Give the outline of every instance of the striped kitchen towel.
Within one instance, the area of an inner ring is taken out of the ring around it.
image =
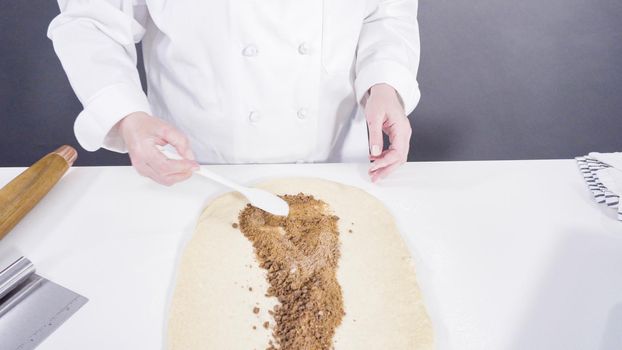
[[[620,205],[620,195],[622,195],[622,153],[590,153],[589,155],[575,158],[578,164],[580,171],[584,178],[588,187],[596,201],[601,204],[605,204],[609,207],[616,210],[618,220],[622,221],[622,205]]]

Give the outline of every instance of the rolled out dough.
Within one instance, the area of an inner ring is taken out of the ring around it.
[[[434,349],[433,331],[417,283],[413,261],[391,215],[378,200],[360,189],[329,181],[309,178],[287,178],[264,183],[257,186],[278,194],[310,194],[326,202],[339,218],[341,254],[337,276],[343,292],[345,316],[335,335],[334,342],[335,350],[351,350],[380,349],[403,350]],[[265,273],[259,266],[251,244],[238,229],[231,227],[248,201],[237,193],[228,193],[214,200],[205,210],[201,216],[193,236],[186,246],[178,266],[175,287],[170,305],[166,340],[167,348],[172,350],[237,349],[262,350],[267,347],[274,321],[268,312],[276,304],[276,300],[265,296],[268,286]],[[267,320],[270,325],[267,330],[262,326]],[[252,311],[256,307],[260,308],[258,314]]]

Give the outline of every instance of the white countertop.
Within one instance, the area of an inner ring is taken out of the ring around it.
[[[213,170],[245,184],[272,177],[301,176],[320,177],[363,188],[383,201],[394,214],[416,260],[419,279],[434,325],[440,349],[622,349],[622,223],[615,220],[614,211],[596,204],[587,190],[573,160],[542,161],[409,163],[379,186],[367,181],[366,165],[340,164],[210,166]],[[199,214],[210,199],[224,190],[201,179],[195,179],[170,188],[161,187],[139,176],[129,167],[79,167],[72,169],[48,195],[0,244],[0,248],[17,250],[32,260],[40,274],[87,297],[91,300],[39,347],[43,350],[100,349],[159,349],[176,258],[184,241],[192,232]],[[18,168],[0,168],[0,186],[5,184],[24,169]]]

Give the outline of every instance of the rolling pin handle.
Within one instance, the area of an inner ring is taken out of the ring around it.
[[[0,189],[0,240],[4,237],[51,189],[60,179],[73,164],[77,158],[77,151],[70,146],[65,145],[46,155],[7,184]]]
[[[68,165],[69,165],[70,168],[74,163],[77,158],[77,151],[72,147],[67,145],[63,145],[57,149],[53,152],[51,153],[57,154],[64,158]]]

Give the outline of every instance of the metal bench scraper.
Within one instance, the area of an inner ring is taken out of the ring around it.
[[[0,267],[0,342],[2,350],[25,350],[34,349],[82,306],[89,300],[86,298],[36,274],[33,264],[27,258],[21,257],[5,267]]]

